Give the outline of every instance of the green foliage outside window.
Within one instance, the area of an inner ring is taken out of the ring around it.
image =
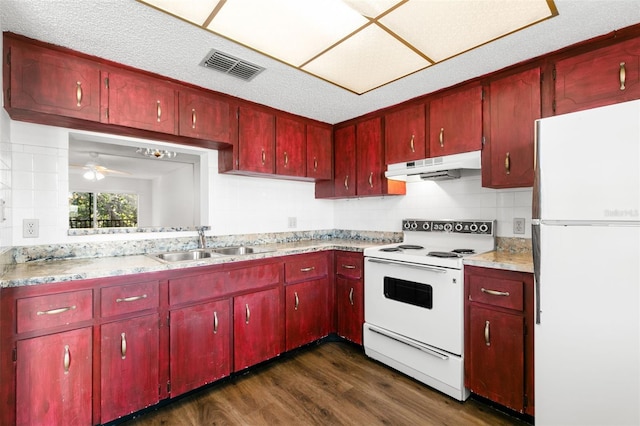
[[[84,228],[133,227],[137,227],[138,198],[137,194],[108,193],[72,192],[69,201],[70,211],[69,220],[70,228]]]

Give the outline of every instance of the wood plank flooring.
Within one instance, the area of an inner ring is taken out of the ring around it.
[[[427,387],[365,356],[361,348],[342,342],[325,342],[285,356],[277,361],[193,394],[160,408],[143,414],[122,424],[129,426],[155,426],[166,425],[179,426],[214,425],[488,425],[528,425],[521,421],[474,400],[461,403]]]

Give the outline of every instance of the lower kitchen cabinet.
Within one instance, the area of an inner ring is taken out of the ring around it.
[[[280,288],[276,287],[240,296],[234,297],[234,371],[238,371],[279,355],[283,349],[283,314],[281,306],[281,295]]]
[[[338,335],[362,346],[363,340],[364,308],[363,258],[362,253],[350,252],[336,252],[335,262],[336,268],[336,276],[335,280],[336,294],[337,328]]]
[[[170,361],[171,397],[176,396],[229,375],[231,370],[231,322],[230,299],[222,300],[174,310],[170,314]]]
[[[100,327],[101,341],[100,353],[101,363],[100,380],[101,402],[100,407],[102,423],[118,418],[157,403],[159,399],[159,318],[156,313],[135,318],[104,324]]]
[[[23,340],[17,342],[16,382],[16,425],[92,425],[92,327],[86,327],[79,329]]]
[[[290,350],[319,339],[327,335],[329,331],[328,305],[329,301],[329,284],[327,278],[286,286],[286,309],[285,316],[286,350]]]
[[[534,415],[533,380],[533,274],[469,266],[465,266],[465,386],[472,392],[519,412]]]

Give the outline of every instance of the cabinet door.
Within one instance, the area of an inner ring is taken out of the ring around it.
[[[230,349],[231,337],[231,326],[230,299],[223,300],[175,310],[170,313],[170,360],[171,396],[173,397],[212,382],[218,379],[229,375],[231,370],[231,353]]]
[[[525,392],[524,381],[524,317],[475,306],[471,306],[469,310],[470,314],[469,323],[469,341],[470,345],[465,366],[465,384],[471,391],[512,409],[522,412],[524,405],[524,396]]]
[[[429,156],[434,157],[482,149],[481,139],[482,135],[482,86],[476,85],[453,93],[431,101],[429,112],[429,142]]]
[[[229,104],[219,99],[212,96],[203,95],[195,91],[181,90],[179,94],[179,135],[184,136],[220,142],[230,142],[229,125]]]
[[[357,187],[356,191],[357,195],[378,195],[383,193],[383,184],[384,174],[382,134],[382,120],[380,116],[357,124],[356,132],[356,153]]]
[[[110,71],[108,78],[109,107],[108,114],[108,123],[112,124],[135,128],[172,134],[176,133],[175,91],[173,86],[160,80],[124,71]]]
[[[261,173],[273,174],[275,170],[274,162],[275,138],[275,119],[274,115],[268,113],[245,107],[239,107],[239,157],[239,170],[250,171]]]
[[[488,98],[485,102],[485,147],[483,153],[483,186],[495,188],[522,187],[529,187],[533,185],[534,131],[534,120],[541,118],[540,77],[540,69],[536,68],[489,83]]]
[[[333,151],[332,146],[332,137],[331,128],[315,126],[310,124],[306,126],[307,149],[307,177],[313,178],[317,180],[329,180],[333,177],[332,170],[332,155]]]
[[[640,98],[640,37],[559,61],[555,64],[555,114],[562,114],[636,99]]]
[[[334,196],[341,197],[355,196],[356,192],[356,130],[355,126],[349,126],[336,130],[334,135],[335,175],[334,183],[335,187]]]
[[[426,136],[426,125],[425,104],[410,107],[385,115],[385,163],[390,164],[426,158],[427,156],[425,134]]]
[[[159,319],[157,314],[101,325],[101,346],[100,350],[101,362],[100,380],[101,398],[101,423],[106,422],[131,413],[157,403],[159,398]]]
[[[329,319],[328,315],[329,283],[327,278],[304,282],[286,287],[285,317],[286,323],[286,350],[290,350],[328,335]]]
[[[92,329],[88,327],[75,330],[17,342],[16,383],[16,424],[21,425],[92,425]]]
[[[306,174],[306,143],[305,126],[302,122],[291,119],[280,117],[276,117],[276,174],[280,175],[304,177]]]
[[[237,297],[234,300],[234,371],[238,371],[276,356],[282,352],[283,344],[283,314],[280,300],[281,296],[279,288],[273,288]]]
[[[66,54],[31,45],[27,45],[13,40],[9,46],[11,74],[10,81],[4,84],[10,84],[10,101],[8,107],[95,121],[100,121],[100,69],[96,63]]]
[[[338,276],[336,279],[336,298],[337,320],[337,331],[339,335],[355,343],[362,345],[362,331],[364,320],[364,307],[363,280],[358,280],[348,279]]]

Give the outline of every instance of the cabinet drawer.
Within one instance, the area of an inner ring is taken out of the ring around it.
[[[293,282],[313,279],[326,276],[328,271],[328,263],[326,255],[317,255],[313,256],[307,256],[291,261],[285,262],[285,281],[289,283]]]
[[[269,265],[264,265],[245,268],[233,270],[229,272],[229,291],[234,292],[245,291],[277,284],[280,282],[280,264],[267,264]]]
[[[101,289],[101,313],[102,317],[114,316],[149,309],[157,308],[159,304],[158,285],[158,281],[149,281],[145,282],[111,287]]]
[[[500,307],[522,311],[524,307],[523,290],[524,283],[520,280],[504,279],[481,276],[471,275],[469,285],[469,293],[470,301],[482,303]]]
[[[93,315],[93,303],[92,290],[77,291],[26,298],[17,300],[17,332],[20,333],[70,324],[92,319]]]
[[[345,253],[336,253],[336,273],[341,276],[356,279],[362,278],[363,274],[363,257],[361,253],[355,253],[345,252]]]
[[[212,273],[208,274],[203,274],[187,276],[169,280],[169,301],[171,305],[175,305],[185,303],[215,298],[223,296],[226,292],[226,273]]]

